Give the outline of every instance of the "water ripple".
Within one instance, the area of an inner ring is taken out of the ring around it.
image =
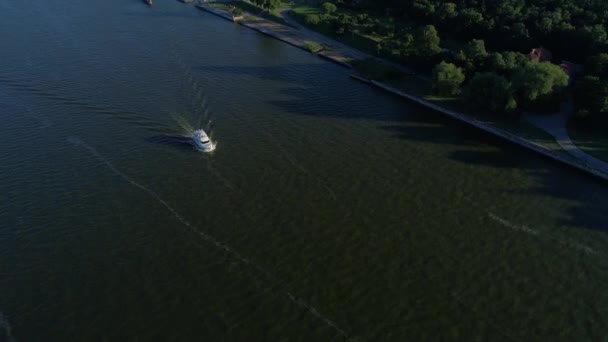
[[[116,168],[111,162],[98,153],[95,149],[76,137],[72,137],[67,141],[77,146],[80,146],[87,150],[90,154],[106,165],[111,171],[122,178],[133,186],[143,191],[162,205],[176,218],[185,226],[200,237],[205,241],[210,243],[219,249],[223,250],[245,265],[249,265],[267,277],[272,282],[276,285],[283,285],[286,283],[281,281],[274,275],[258,264],[243,255],[231,247],[221,242],[193,225],[180,214],[164,200],[147,187],[136,182]],[[284,290],[286,295],[292,302],[305,309],[311,314],[322,321],[342,336],[348,337],[348,333],[331,320],[325,316],[317,309],[302,298],[298,297],[288,290]]]

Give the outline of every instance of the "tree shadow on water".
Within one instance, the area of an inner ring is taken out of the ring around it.
[[[608,189],[607,184],[584,173],[486,133],[394,96],[354,80],[350,84],[343,81],[349,75],[329,70],[327,65],[288,64],[290,65],[253,67],[245,66],[200,66],[199,70],[236,74],[246,74],[265,80],[287,82],[291,85],[280,90],[280,95],[284,95],[286,99],[270,99],[266,101],[287,114],[345,119],[360,119],[377,120],[386,124],[379,128],[397,139],[415,143],[449,145],[444,158],[468,165],[476,165],[504,170],[520,170],[530,177],[532,185],[524,190],[496,189],[488,191],[506,191],[525,196],[536,196],[559,199],[568,203],[558,224],[608,233],[608,212],[605,208],[608,202]],[[320,77],[309,77],[317,73]],[[333,81],[334,74],[339,82]]]
[[[272,64],[259,66],[247,65],[215,65],[203,64],[192,67],[192,70],[215,73],[231,74],[239,76],[244,75],[249,75],[264,80],[282,81],[302,85],[312,85],[323,84],[322,79],[313,77],[305,77],[306,75],[322,73],[332,65],[316,64],[306,64],[302,63],[298,64],[277,64],[281,61],[269,61],[265,57],[253,62],[258,64],[266,62]]]
[[[580,170],[547,158],[520,146],[505,141],[492,135],[447,118],[436,119],[433,115],[423,116],[380,127],[396,138],[409,142],[430,144],[449,145],[445,153],[447,159],[468,165],[505,170],[521,171],[529,177],[531,186],[525,189],[495,189],[497,197],[506,192],[516,195],[556,198],[565,202],[563,214],[556,224],[608,233],[608,212],[605,208],[608,204],[608,184]]]
[[[407,141],[415,141],[428,143],[454,145],[457,146],[466,146],[479,144],[483,140],[484,136],[480,132],[462,124],[440,117],[421,115],[411,115],[408,117],[404,118],[402,122],[394,124],[381,126],[380,128],[396,138]],[[441,134],[444,130],[449,134]]]
[[[448,158],[469,165],[476,165],[494,168],[523,171],[531,180],[531,186],[525,190],[505,189],[500,191],[523,196],[534,196],[559,199],[567,203],[560,219],[556,224],[608,233],[608,213],[605,209],[608,202],[608,188],[606,183],[582,171],[537,154],[522,147],[499,141],[494,144],[492,150],[460,149],[449,153]]]

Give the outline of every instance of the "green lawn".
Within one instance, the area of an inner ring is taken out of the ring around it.
[[[597,158],[608,162],[608,134],[605,130],[601,131],[590,129],[583,129],[582,127],[578,127],[573,121],[568,126],[568,132],[571,139],[576,145],[579,148],[583,151]]]
[[[230,12],[231,10],[231,6],[226,5],[225,3],[217,2],[211,2],[206,4],[210,6],[211,7],[216,8],[225,11]]]
[[[319,8],[317,7],[309,6],[306,5],[302,6],[298,6],[291,9],[292,13],[300,16],[310,14],[315,14],[320,15],[321,13]]]
[[[565,157],[570,158],[570,155],[564,151],[550,134],[525,122],[521,122],[514,118],[498,114],[490,113],[477,113],[472,111],[457,97],[444,97],[431,94],[431,83],[427,81],[414,76],[407,76],[397,80],[383,82],[391,86],[410,94],[418,96],[436,105],[461,113],[495,127],[520,136],[533,142],[537,143],[550,150],[556,152],[561,152]],[[608,140],[607,138],[605,147],[608,147]]]
[[[323,50],[323,46],[321,44],[314,42],[309,42],[304,45],[304,47],[308,52],[316,53],[320,51]]]

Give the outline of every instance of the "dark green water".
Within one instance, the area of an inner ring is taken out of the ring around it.
[[[114,0],[77,3],[59,0],[28,2],[0,1],[0,341],[390,341],[461,340],[590,341],[608,338],[608,188],[604,184],[348,79],[348,71],[297,49],[172,0],[156,0],[153,9],[136,0]],[[197,153],[179,137],[187,132],[177,122],[194,124],[200,116],[213,121],[213,137],[219,144],[213,155]]]

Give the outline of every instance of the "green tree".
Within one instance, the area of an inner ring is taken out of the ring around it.
[[[449,2],[445,2],[440,5],[439,9],[436,14],[436,15],[440,20],[444,20],[447,18],[454,18],[458,15],[457,10],[457,6],[455,3]]]
[[[478,62],[486,58],[488,54],[485,47],[485,41],[481,40],[474,39],[469,42],[467,46],[466,52],[468,57],[473,59],[474,61]]]
[[[527,64],[529,59],[524,54],[516,52],[505,52],[502,54],[505,65],[505,71],[510,73],[519,68]]]
[[[559,66],[549,63],[529,63],[517,70],[512,80],[513,88],[519,103],[526,104],[530,104],[536,101],[548,98],[568,85],[569,77]]]
[[[519,22],[512,24],[511,31],[514,39],[518,39],[520,40],[524,38],[528,38],[529,36],[529,32],[525,24],[520,22]]]
[[[502,54],[495,52],[494,53],[490,53],[486,58],[484,63],[485,65],[485,69],[488,70],[500,73],[504,72],[506,69],[506,63]]]
[[[586,72],[587,74],[596,76],[602,79],[608,80],[608,53],[603,53],[592,57],[588,61],[586,67]]]
[[[305,17],[305,22],[309,25],[315,26],[319,24],[320,22],[320,18],[318,15],[314,14],[307,14]]]
[[[460,13],[462,29],[467,30],[465,29],[470,29],[479,24],[483,21],[484,17],[480,12],[473,8],[464,8]]]
[[[465,80],[465,76],[462,69],[453,64],[443,61],[433,69],[433,91],[439,95],[448,96],[453,96],[459,94],[461,86]]]
[[[577,83],[574,93],[574,98],[577,109],[576,118],[583,119],[589,117],[595,117],[601,114],[608,114],[608,83],[601,81],[599,77],[591,76],[586,76]]]
[[[234,7],[231,12],[232,12],[232,13],[234,17],[239,17],[243,15],[243,13],[242,9],[238,8],[239,7]]]
[[[253,3],[259,7],[261,7],[264,9],[268,10],[272,10],[276,8],[281,5],[281,0],[252,0]]]
[[[415,10],[416,15],[429,18],[435,13],[436,9],[435,5],[430,1],[428,0],[414,0],[412,5],[414,12]]]
[[[431,56],[437,54],[442,50],[440,46],[441,41],[436,28],[432,25],[428,25],[419,29],[415,34],[413,43],[414,49],[417,55],[425,57]]]
[[[516,109],[517,105],[512,92],[511,85],[507,79],[495,73],[489,72],[485,73],[477,73],[470,81],[462,97],[473,109],[485,111],[489,111],[502,113]]]
[[[337,11],[337,8],[335,4],[328,2],[326,2],[321,5],[322,12],[323,10],[324,15],[328,16],[332,14]]]
[[[277,8],[281,5],[281,0],[264,0],[265,4],[265,8],[268,10],[273,10]]]

